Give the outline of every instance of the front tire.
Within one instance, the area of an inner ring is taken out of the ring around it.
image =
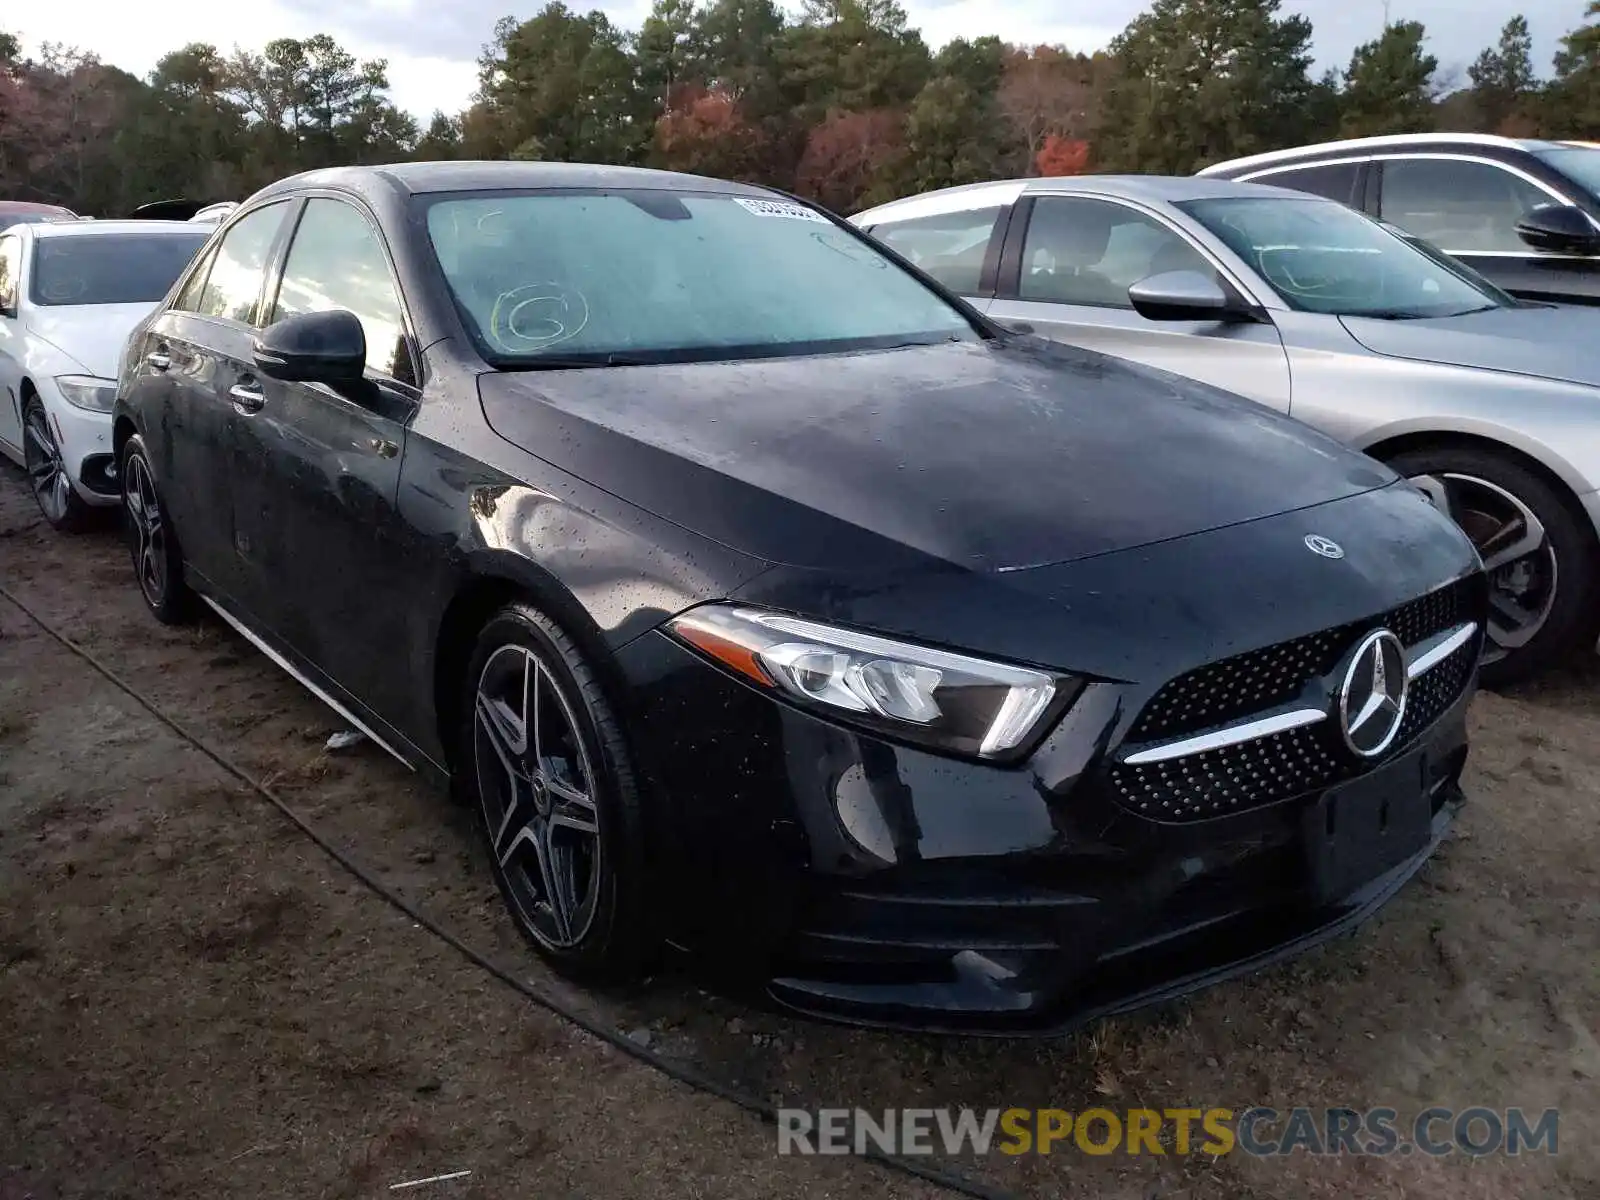
[[[467,670],[457,756],[463,789],[477,800],[496,879],[516,923],[537,951],[563,974],[592,982],[623,983],[639,975],[654,944],[644,882],[644,837],[639,793],[620,729],[594,672],[573,640],[543,612],[527,604],[512,603],[495,615],[481,631]]]
[[[23,425],[25,463],[34,497],[46,521],[58,532],[80,532],[90,525],[92,511],[73,488],[64,458],[50,425],[49,418],[39,395],[30,393],[24,406]]]
[[[1443,447],[1402,453],[1388,464],[1422,490],[1435,505],[1455,519],[1478,549],[1489,577],[1491,607],[1480,676],[1486,687],[1498,688],[1531,678],[1578,650],[1592,650],[1600,601],[1600,549],[1594,534],[1555,487],[1538,474],[1505,455],[1469,447]]]
[[[148,609],[162,624],[179,625],[192,621],[196,610],[195,597],[185,582],[184,558],[175,532],[165,514],[146,447],[137,434],[129,439],[122,451],[120,473],[130,552],[135,574]]]

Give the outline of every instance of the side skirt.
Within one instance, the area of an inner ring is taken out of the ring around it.
[[[410,770],[417,771],[412,761],[352,713],[348,708],[311,680],[299,669],[210,596],[202,593],[200,598],[235,630],[277,665],[328,706],[352,726]]]

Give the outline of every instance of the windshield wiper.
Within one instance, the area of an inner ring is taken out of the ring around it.
[[[656,365],[652,359],[617,353],[588,355],[543,355],[509,361],[504,364],[502,369],[513,370],[560,370],[631,366]]]
[[[1375,309],[1356,312],[1347,315],[1356,317],[1386,320],[1401,320],[1424,319],[1438,314],[1421,313],[1414,310],[1398,309]]]

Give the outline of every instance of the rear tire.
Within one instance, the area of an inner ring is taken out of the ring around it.
[[[89,527],[94,514],[92,508],[76,493],[41,398],[35,393],[28,393],[23,412],[23,434],[25,463],[34,497],[46,521],[58,532],[77,533]]]
[[[1391,467],[1423,489],[1436,506],[1448,511],[1478,548],[1489,571],[1491,603],[1489,635],[1480,674],[1485,687],[1498,688],[1531,678],[1575,653],[1592,652],[1600,610],[1600,546],[1593,531],[1560,490],[1536,472],[1505,455],[1473,447],[1440,447],[1404,452],[1387,461]]]
[[[620,728],[594,672],[573,639],[543,612],[525,603],[511,603],[494,615],[480,632],[464,678],[457,757],[460,789],[477,802],[496,880],[519,929],[538,952],[562,974],[589,982],[624,983],[639,977],[658,946],[646,884],[645,843],[640,795]]]
[[[192,621],[198,609],[195,595],[185,583],[185,564],[175,530],[167,519],[145,445],[137,434],[129,439],[122,451],[119,474],[121,482],[130,555],[141,593],[151,614],[165,625],[181,625]]]

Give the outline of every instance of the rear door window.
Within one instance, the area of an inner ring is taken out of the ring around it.
[[[1355,199],[1354,192],[1361,163],[1345,163],[1312,165],[1281,169],[1251,176],[1249,182],[1294,189],[1351,205]]]
[[[214,248],[207,251],[185,282],[171,308],[178,311],[198,312],[216,252]]]
[[[974,295],[980,291],[983,266],[994,231],[1006,207],[996,206],[897,221],[890,219],[874,226],[871,234],[957,294]]]
[[[227,231],[217,249],[197,310],[201,314],[253,325],[257,324],[257,307],[270,254],[289,208],[288,202],[277,202],[250,213]]]

